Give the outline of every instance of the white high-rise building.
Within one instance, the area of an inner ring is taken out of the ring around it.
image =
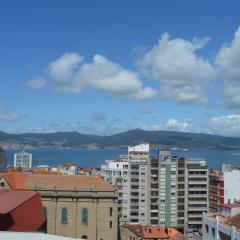
[[[172,226],[187,230],[197,230],[201,228],[202,214],[208,211],[208,168],[204,159],[187,159],[174,156],[168,151],[158,151],[158,154],[153,157],[150,156],[150,151],[149,144],[144,143],[128,148],[128,155],[119,160],[106,161],[106,164],[101,166],[102,175],[105,180],[116,186],[119,192],[119,208],[120,222],[134,223],[139,224],[151,225]]]
[[[119,218],[120,222],[129,222],[129,195],[128,188],[129,190],[128,181],[128,157],[123,155],[121,155],[119,160],[109,160],[105,161],[105,164],[101,165],[101,174],[104,178],[107,181],[116,187],[118,191],[118,204],[119,202],[118,208]]]
[[[14,167],[28,168],[28,169],[32,168],[32,154],[30,153],[28,153],[24,151],[23,152],[15,153],[14,156]]]

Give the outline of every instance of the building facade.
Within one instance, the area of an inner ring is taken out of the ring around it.
[[[0,147],[0,173],[3,173],[7,171],[7,160],[6,159],[4,150]]]
[[[32,167],[32,154],[30,153],[28,153],[24,151],[23,152],[15,153],[14,156],[14,167],[19,167],[29,169],[33,168]]]
[[[238,204],[227,204],[222,206],[221,211],[219,214],[211,215],[204,214],[203,218],[202,231],[202,239],[205,240],[240,240],[240,205]]]
[[[158,151],[158,155],[150,156],[150,151],[149,144],[139,144],[139,145],[128,148],[128,156],[121,161],[107,161],[102,167],[102,174],[104,178],[119,189],[120,196],[119,200],[120,216],[126,220],[121,222],[150,225],[170,226],[177,227],[183,230],[190,228],[196,230],[201,229],[202,217],[203,212],[208,212],[208,168],[204,159],[194,159],[194,160],[176,157],[171,155],[169,151]],[[122,200],[124,188],[124,203]],[[125,209],[124,215],[122,209]],[[118,173],[118,179],[116,176]]]
[[[224,178],[222,173],[218,171],[214,171],[209,174],[209,211],[214,212],[219,212],[221,211],[221,207],[224,203]]]
[[[117,240],[118,221],[117,210],[117,196],[113,187],[98,176],[94,176],[74,175],[76,176],[66,175],[38,174],[10,173],[0,176],[0,186],[7,188],[31,190],[37,191],[41,196],[47,221],[46,230],[47,233],[76,238],[96,240]]]
[[[240,200],[240,189],[235,186],[238,186],[240,182],[240,171],[239,167],[234,167],[230,165],[223,165],[222,170],[222,172],[216,171],[210,173],[209,176],[209,210],[212,212],[220,212],[221,210],[221,205],[229,203],[233,203]]]

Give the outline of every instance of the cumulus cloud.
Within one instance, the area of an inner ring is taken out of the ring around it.
[[[19,118],[18,114],[12,111],[5,108],[0,107],[0,121],[14,121],[18,119]]]
[[[194,125],[191,120],[180,122],[178,120],[174,119],[169,119],[165,126],[165,127],[167,130],[176,131],[190,132],[193,131]]]
[[[226,103],[227,106],[233,108],[239,108],[240,106],[240,27],[239,27],[235,34],[233,41],[231,43],[227,43],[222,46],[217,55],[215,61],[216,63],[219,67],[222,78],[223,76],[224,84],[224,96]]]
[[[84,62],[84,57],[76,53],[68,53],[63,55],[58,59],[47,66],[47,73],[54,84],[56,90],[71,93],[80,93],[87,89],[95,89],[106,92],[115,97],[131,98],[137,100],[143,100],[152,98],[156,96],[156,91],[150,87],[144,87],[142,82],[140,81],[139,76],[136,72],[126,69],[101,55],[95,55],[91,63]]]
[[[160,130],[179,131],[182,132],[195,132],[196,129],[195,128],[196,125],[193,123],[191,119],[188,119],[181,122],[181,121],[171,118],[173,119],[169,119],[165,124],[158,123],[148,124],[144,124],[140,125],[140,129],[141,128],[145,130],[157,131]]]
[[[31,80],[27,82],[27,86],[34,91],[40,90],[40,89],[44,88],[47,84],[47,80],[41,77],[38,77],[34,78]]]
[[[239,137],[240,135],[240,115],[225,115],[223,116],[215,117],[211,118],[209,125],[209,128],[212,133],[228,136],[235,136]]]
[[[170,39],[169,33],[163,33],[157,44],[153,46],[153,48],[138,59],[137,63],[143,73],[147,76],[160,81],[161,85],[161,92],[163,96],[174,99],[182,103],[194,102],[201,103],[206,103],[207,99],[204,95],[203,91],[208,83],[208,81],[215,77],[215,72],[210,62],[202,57],[197,55],[197,50],[202,49],[209,40],[209,38],[195,39],[192,41],[188,41],[180,38],[174,39]]]

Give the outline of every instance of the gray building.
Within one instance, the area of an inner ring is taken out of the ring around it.
[[[0,149],[0,172],[2,173],[7,172],[7,162],[4,150],[1,148]]]

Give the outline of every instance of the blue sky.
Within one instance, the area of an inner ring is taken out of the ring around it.
[[[85,133],[107,135],[135,128],[151,130],[170,130],[213,133],[230,136],[240,136],[240,130],[240,6],[240,1],[175,1],[159,1],[155,0],[109,1],[24,1],[1,1],[0,11],[0,130],[8,132],[34,132],[77,131]]]

